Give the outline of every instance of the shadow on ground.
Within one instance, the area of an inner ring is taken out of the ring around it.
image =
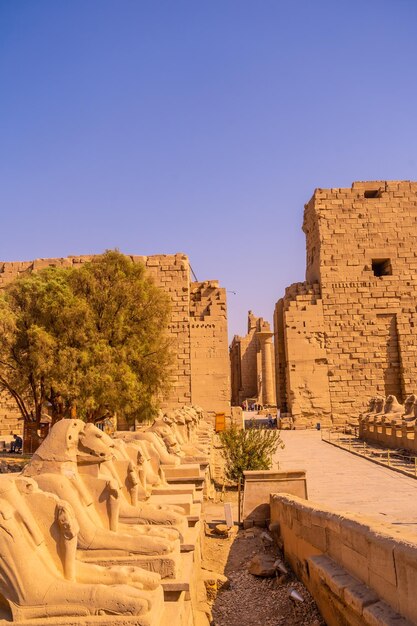
[[[205,534],[203,542],[203,567],[227,576],[229,582],[218,593],[213,605],[213,626],[325,626],[312,598],[304,586],[297,580],[288,566],[288,575],[281,579],[275,576],[270,578],[257,577],[248,572],[248,566],[252,558],[257,555],[272,555],[277,558],[283,558],[278,549],[265,539],[265,529],[257,528],[239,531],[236,524],[227,538]],[[223,524],[222,508],[217,505],[218,516],[210,515],[210,507],[208,507],[208,533],[212,530],[217,522]],[[294,606],[288,595],[294,589],[303,597],[304,601]]]

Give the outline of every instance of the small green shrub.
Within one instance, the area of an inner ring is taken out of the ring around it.
[[[249,470],[267,470],[271,468],[272,464],[272,457],[279,448],[284,448],[284,444],[280,436],[280,431],[275,430],[251,428],[244,430],[239,430],[234,424],[231,427],[219,434],[220,440],[222,445],[221,452],[226,464],[226,477],[231,480],[238,482],[243,476],[243,472]]]

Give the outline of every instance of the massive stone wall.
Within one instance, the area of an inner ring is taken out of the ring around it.
[[[241,337],[236,335],[233,339],[230,348],[231,376],[232,400],[232,405],[237,406],[241,405],[247,398],[256,398],[258,393],[257,374],[257,360],[256,355],[257,351],[256,338],[256,325],[257,319],[250,310],[248,313],[248,330],[247,335]]]
[[[228,360],[227,329],[226,290],[213,281],[204,283],[190,283],[190,265],[187,255],[179,253],[174,255],[130,256],[134,262],[143,262],[156,284],[169,294],[171,302],[171,319],[169,325],[169,332],[172,338],[175,357],[172,373],[172,389],[170,397],[163,403],[165,408],[176,408],[191,403],[198,404],[208,411],[225,411],[230,414],[230,381]],[[41,259],[25,262],[0,262],[0,288],[4,288],[8,283],[20,275],[51,266],[75,268],[90,260],[93,256],[86,255],[61,258]],[[3,394],[0,398],[0,435],[21,430],[18,413],[8,398]],[[199,309],[197,301],[204,303],[203,311]]]
[[[219,287],[218,281],[208,281],[204,282],[192,282],[190,289],[190,335],[191,357],[191,392],[192,402],[208,410],[230,414],[230,378],[228,356],[226,290]]]
[[[401,399],[413,391],[413,383],[417,375],[417,227],[417,183],[404,181],[354,182],[351,188],[317,189],[305,208],[303,229],[306,235],[307,249],[306,283],[291,286],[276,306],[275,318],[278,400],[280,406],[291,411],[302,422],[311,423],[320,418],[325,420],[331,415],[334,421],[343,421],[351,414],[358,414],[372,396],[394,394]]]
[[[273,347],[273,335],[269,323],[262,318],[258,318],[249,310],[248,315],[248,334],[243,337],[237,335],[233,338],[230,348],[230,362],[232,393],[232,405],[239,406],[247,399],[256,399],[261,405],[270,406],[276,406],[275,381],[275,359]]]
[[[276,331],[275,349],[277,365],[277,402],[280,409],[284,412],[290,411],[299,422],[313,422],[316,416],[323,421],[330,420],[331,411],[329,391],[327,357],[325,346],[323,308],[318,284],[297,283],[287,288],[285,296],[276,306],[274,319]]]

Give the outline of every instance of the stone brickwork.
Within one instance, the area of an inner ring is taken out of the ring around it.
[[[190,289],[190,334],[191,356],[191,394],[193,403],[215,412],[223,412],[230,416],[230,378],[228,353],[226,290],[219,287],[218,281],[207,281],[205,282],[192,282]]]
[[[14,433],[21,434],[23,430],[23,427],[21,421],[20,412],[18,411],[14,402],[3,394],[0,394],[0,435],[10,435]]]
[[[375,443],[385,448],[407,450],[415,456],[417,455],[417,436],[416,423],[409,424],[405,422],[403,423],[380,423],[360,421],[359,426],[359,438],[370,443]],[[409,471],[415,471],[414,467],[410,466]]]
[[[233,339],[230,348],[230,360],[232,395],[232,405],[238,406],[248,399],[255,400],[260,404],[266,406],[276,406],[275,381],[275,359],[273,347],[273,333],[268,322],[253,315],[252,311],[248,311],[248,332],[246,336],[242,337],[236,335]]]
[[[412,582],[417,578],[417,547],[411,534],[400,533],[397,526],[386,523],[376,523],[375,519],[327,508],[320,503],[310,502],[294,495],[272,493],[270,497],[270,518],[273,536],[283,547],[285,558],[298,578],[304,583],[313,596],[325,621],[328,626],[385,626],[396,624],[406,626],[417,623],[417,605],[412,591]]]
[[[313,423],[315,415],[322,420],[330,420],[331,410],[328,377],[327,355],[325,346],[323,308],[318,284],[297,283],[286,289],[285,297],[275,309],[274,322],[277,334],[275,344],[277,367],[277,403],[282,412],[290,411],[298,422]]]
[[[190,265],[187,255],[179,253],[174,255],[130,256],[134,262],[142,261],[156,284],[169,294],[171,302],[171,319],[169,325],[169,332],[172,337],[175,358],[172,375],[172,389],[170,397],[163,406],[167,408],[178,408],[191,403],[197,404],[209,411],[224,411],[230,415],[230,391],[227,337],[226,291],[214,281],[204,283],[190,283]],[[0,289],[19,276],[49,266],[76,268],[93,257],[87,255],[62,258],[42,259],[26,262],[0,262]],[[3,395],[0,399],[0,434],[9,434],[13,431],[21,431],[18,414],[7,397]],[[199,328],[195,328],[196,316],[200,323]],[[203,302],[204,308],[199,308],[198,302]]]
[[[306,282],[292,285],[276,305],[274,319],[276,335],[277,385],[278,407],[291,412],[298,423],[312,424],[318,419],[342,422],[349,416],[359,413],[372,396],[394,394],[401,400],[412,391],[417,374],[417,183],[405,181],[354,182],[351,188],[317,189],[305,208],[303,228],[307,242]]]

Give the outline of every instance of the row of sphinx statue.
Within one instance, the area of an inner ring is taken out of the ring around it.
[[[161,413],[151,426],[132,432],[119,432],[113,439],[92,424],[76,419],[67,419],[57,422],[21,473],[0,475],[0,624],[81,624],[159,626],[164,614],[163,578],[179,578],[181,565],[180,552],[190,527],[184,507],[174,504],[163,504],[152,501],[154,492],[175,494],[176,485],[167,483],[164,468],[180,468],[187,463],[208,462],[211,427],[198,407],[186,407],[165,414]],[[177,490],[181,493],[193,493],[193,484]]]
[[[358,424],[380,424],[406,426],[411,429],[415,428],[417,415],[417,395],[411,394],[405,400],[404,404],[400,404],[395,395],[388,395],[386,398],[378,395],[371,399],[367,410],[358,417]]]

